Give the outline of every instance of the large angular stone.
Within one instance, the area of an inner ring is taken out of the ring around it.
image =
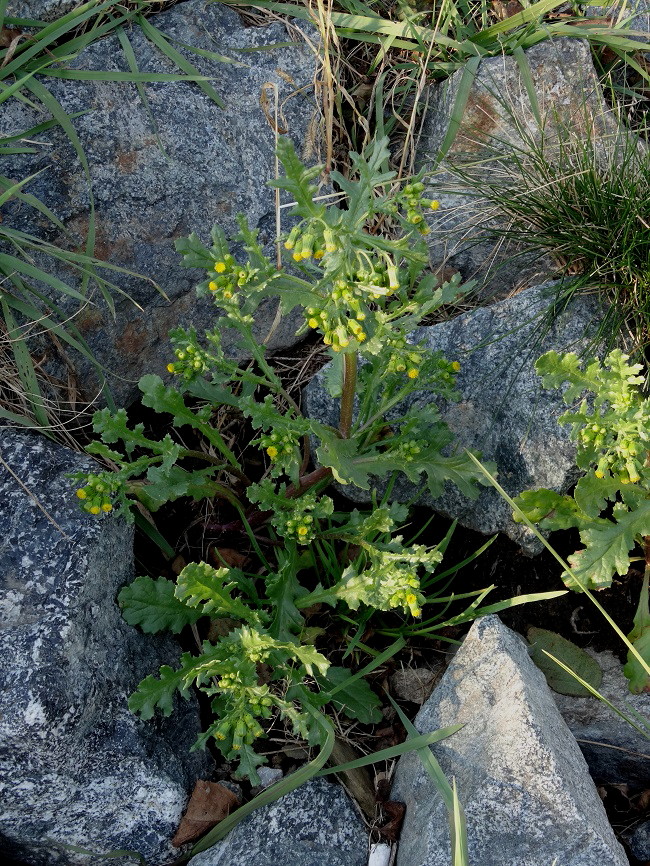
[[[101,862],[55,844],[77,845],[101,855],[113,849],[137,849],[151,866],[163,866],[179,856],[170,844],[196,778],[210,769],[204,753],[188,754],[200,730],[196,703],[183,701],[169,721],[141,722],[127,709],[127,698],[144,676],[178,660],[179,649],[175,641],[143,635],[122,620],[115,598],[119,588],[133,576],[132,530],[123,522],[108,516],[93,520],[78,508],[67,472],[91,469],[90,461],[41,437],[2,429],[2,463],[0,467],[0,518],[3,528],[0,550],[0,853],[30,866],[69,866]]]
[[[493,616],[476,621],[436,690],[416,718],[415,727],[423,733],[459,723],[464,725],[455,735],[431,748],[448,779],[456,779],[458,796],[466,814],[470,862],[484,866],[604,866],[627,866],[627,858],[616,840],[580,750],[558,712],[541,672],[532,664],[523,641]],[[396,866],[447,866],[451,862],[446,808],[415,752],[400,758],[391,799],[406,802],[406,812]]]
[[[283,24],[245,28],[237,14],[219,3],[188,0],[149,20],[208,80],[226,105],[221,109],[194,83],[166,81],[143,84],[149,108],[142,103],[134,84],[41,78],[67,113],[85,112],[72,121],[89,164],[96,209],[96,256],[144,277],[101,269],[98,273],[132,295],[142,309],[116,294],[116,316],[113,320],[96,288],[85,308],[59,297],[54,299],[69,314],[99,362],[112,374],[110,382],[116,403],[126,404],[137,395],[136,382],[145,371],[165,375],[170,355],[167,334],[173,326],[194,324],[199,333],[214,323],[215,311],[211,303],[196,300],[193,288],[206,272],[184,269],[173,241],[195,231],[205,242],[215,222],[231,235],[237,230],[236,215],[243,212],[271,250],[275,231],[275,193],[264,184],[275,175],[274,86],[281,111],[279,122],[302,150],[305,131],[318,117],[311,86],[317,62],[304,40],[292,43]],[[58,126],[32,137],[38,153],[4,158],[2,174],[17,180],[42,171],[24,190],[48,205],[82,247],[89,229],[89,202],[85,173],[65,132]],[[116,35],[93,43],[68,65],[80,70],[130,71]],[[42,213],[14,201],[3,208],[4,223],[70,247],[68,239],[59,237]],[[127,32],[141,72],[181,74],[178,68],[135,25]],[[47,111],[36,111],[14,98],[0,112],[0,135],[16,134],[50,118]],[[270,336],[269,349],[292,345],[296,320],[283,320],[274,328],[274,306],[266,305],[257,324],[260,339]],[[84,358],[73,357],[86,396],[92,396],[98,384],[94,369]],[[78,275],[43,255],[38,264],[78,289]],[[223,62],[182,48],[187,45],[223,56]],[[152,280],[170,297],[168,301],[157,291]]]
[[[306,783],[270,805],[257,810],[235,827],[224,840],[190,860],[191,866],[306,866],[367,866],[368,836],[343,789],[322,779],[316,779]]]
[[[82,5],[83,0],[9,0],[6,11],[7,16],[16,18],[49,21],[52,21],[63,16],[74,8]]]
[[[476,278],[480,281],[476,291],[484,297],[503,298],[516,289],[533,285],[558,274],[558,266],[548,257],[526,251],[506,239],[486,238],[486,228],[506,228],[507,221],[481,193],[481,182],[493,180],[498,160],[512,147],[524,152],[540,139],[540,130],[516,59],[511,56],[500,56],[481,60],[454,142],[426,193],[441,202],[441,208],[428,219],[432,230],[427,239],[432,262],[458,268],[465,279]],[[602,95],[587,43],[576,39],[547,40],[526,51],[547,142],[561,129],[579,135],[589,130],[602,148],[607,146],[606,131],[611,133],[616,127]],[[434,167],[448,129],[461,84],[462,72],[458,72],[433,90],[419,145],[419,161],[422,166]],[[471,189],[460,184],[448,170],[450,160],[470,170],[474,181]]]
[[[497,464],[499,482],[512,497],[527,489],[545,487],[564,493],[577,479],[575,467],[575,444],[569,439],[569,429],[558,426],[557,419],[566,409],[559,391],[544,391],[533,364],[545,351],[582,351],[590,341],[585,335],[597,323],[599,306],[592,297],[578,296],[549,324],[546,319],[553,303],[555,283],[529,289],[496,304],[474,310],[436,325],[423,327],[413,332],[412,341],[442,352],[449,360],[459,360],[461,367],[457,380],[460,402],[441,406],[443,417],[457,437],[457,447],[475,449]],[[493,487],[482,487],[478,499],[470,500],[448,483],[443,497],[433,500],[425,494],[421,502],[473,529],[486,534],[504,532],[531,553],[540,551],[540,544],[530,530],[513,521],[511,508]],[[313,380],[305,391],[304,404],[308,415],[336,426],[337,405],[325,390],[322,372]],[[417,489],[400,474],[391,496],[398,501],[410,501]],[[341,491],[357,501],[367,501],[368,492],[348,485]],[[432,400],[431,394],[416,395],[411,402]],[[397,416],[403,414],[403,403],[394,410]]]
[[[650,778],[650,758],[647,738],[595,697],[576,697],[552,693],[555,701],[565,721],[579,743],[594,779],[599,784],[626,784],[637,790],[647,789]],[[604,697],[634,720],[636,712],[650,725],[650,693],[631,694],[622,670],[623,663],[610,652],[595,653],[587,650],[598,662],[603,672],[603,678],[598,690]]]

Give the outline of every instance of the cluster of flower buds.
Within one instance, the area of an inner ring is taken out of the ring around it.
[[[626,424],[623,429],[610,429],[596,422],[585,426],[579,433],[581,445],[588,450],[594,449],[605,453],[598,459],[595,475],[599,478],[613,475],[623,484],[636,483],[640,481],[648,450],[645,431],[639,429],[636,424]]]
[[[330,227],[318,224],[313,219],[306,224],[302,223],[293,227],[284,244],[285,249],[292,253],[292,258],[297,262],[313,258],[318,260],[324,257],[326,253],[331,253],[336,251],[338,247],[334,232]]]
[[[295,499],[287,500],[287,508],[276,511],[272,518],[273,525],[281,536],[305,545],[314,540],[318,528],[317,519],[330,515],[333,510],[333,502],[329,497],[323,496],[319,497],[315,494],[309,492]]]
[[[391,349],[386,368],[387,372],[392,373],[405,373],[409,378],[414,379],[418,377],[420,372],[420,365],[422,364],[423,356],[421,352],[411,344],[406,341],[403,337],[393,338],[388,337],[385,344]]]
[[[197,376],[202,375],[210,369],[210,363],[211,356],[199,346],[192,343],[175,346],[174,352],[176,361],[167,365],[167,372],[181,376],[188,381]]]
[[[214,273],[208,283],[207,288],[213,295],[216,302],[227,309],[239,303],[238,289],[249,284],[258,275],[258,270],[252,267],[250,263],[241,266],[229,252],[214,263],[213,268]]]
[[[434,211],[438,209],[440,205],[439,201],[422,198],[422,194],[425,189],[425,185],[419,181],[418,182],[407,184],[402,191],[402,199],[406,207],[407,213],[407,221],[411,224],[418,226],[425,224],[422,209],[429,209]],[[422,233],[429,233],[427,230]]]
[[[95,515],[112,511],[113,507],[110,497],[121,486],[121,482],[112,474],[108,473],[103,475],[88,474],[85,486],[76,490],[76,494],[81,503],[84,510],[90,514]]]
[[[412,438],[410,439],[403,439],[398,443],[397,447],[393,449],[393,454],[406,462],[411,462],[416,459],[426,445],[425,441]]]
[[[415,617],[420,617],[422,605],[426,602],[420,590],[420,582],[415,572],[411,570],[395,570],[386,572],[382,569],[371,568],[351,575],[346,580],[345,590],[338,592],[345,600],[349,597],[355,598],[370,606],[386,611],[401,608]]]

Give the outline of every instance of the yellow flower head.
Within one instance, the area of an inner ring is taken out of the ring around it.
[[[217,261],[214,266],[214,270],[218,273],[224,273],[226,270],[226,264],[222,261]]]
[[[106,502],[102,504],[102,510],[107,513],[111,511],[112,511],[113,507],[111,503],[107,502]]]
[[[440,202],[437,200],[432,200],[430,206],[431,210],[435,211],[436,210],[440,207]]]
[[[318,260],[323,258],[325,254],[325,250],[319,249],[314,252],[314,259]]]
[[[277,447],[276,447],[272,445],[266,449],[266,451],[268,455],[271,459],[275,459],[279,453]]]
[[[309,327],[314,329],[319,327],[319,323],[317,319],[313,318],[309,318],[308,323]]]
[[[90,507],[89,512],[94,515],[98,515],[100,512],[100,507],[95,505]]]
[[[302,260],[302,256],[301,252],[293,252],[292,257],[296,262],[300,262]]]
[[[451,367],[453,371],[458,372],[461,368],[461,364],[457,361],[455,361],[451,363]]]
[[[174,373],[175,371],[175,366],[173,363],[169,363],[166,368],[169,373]]]
[[[308,527],[302,525],[298,527],[297,531],[298,535],[303,536],[307,535],[309,531]]]
[[[87,494],[85,489],[81,488],[83,489],[77,489],[76,494],[78,498],[82,500],[87,498]]]
[[[419,375],[419,371],[415,368],[410,368],[407,372],[407,376],[412,379],[416,379]]]
[[[215,291],[219,288],[218,287],[217,283],[213,281],[210,281],[208,285],[209,290],[211,291]]]

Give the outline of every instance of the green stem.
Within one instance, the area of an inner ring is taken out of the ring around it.
[[[222,469],[229,474],[237,478],[247,485],[252,483],[248,477],[243,472],[227,463],[225,463],[219,458],[201,451],[188,449],[182,449],[179,455],[181,457],[199,459],[211,464],[216,468]]]
[[[357,356],[356,352],[345,352],[344,359],[343,384],[341,402],[339,430],[343,438],[349,438],[352,422],[354,399],[357,381]]]

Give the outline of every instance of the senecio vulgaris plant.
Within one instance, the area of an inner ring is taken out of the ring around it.
[[[608,354],[603,363],[596,359],[584,365],[574,353],[560,355],[553,351],[546,353],[535,364],[546,388],[566,387],[563,393],[564,402],[571,407],[587,391],[591,396],[560,417],[560,423],[571,425],[573,438],[577,441],[577,465],[584,473],[577,483],[573,495],[564,495],[545,489],[523,492],[514,502],[529,520],[545,530],[577,528],[584,547],[568,558],[571,573],[565,572],[562,577],[569,588],[580,591],[583,587],[597,590],[611,586],[614,575],[626,576],[633,562],[640,560],[645,563],[640,599],[629,639],[644,660],[650,663],[650,614],[648,600],[650,565],[650,401],[642,396],[642,364],[631,364],[628,356],[617,349]],[[624,670],[631,691],[636,693],[650,689],[647,671],[630,652]]]
[[[205,616],[230,622],[227,635],[203,643],[200,655],[183,654],[178,670],[165,666],[142,682],[128,705],[146,720],[158,709],[171,714],[175,692],[185,695],[193,682],[210,697],[215,719],[196,745],[213,737],[226,759],[239,761],[238,775],[258,782],[256,767],[265,761],[252,747],[264,733],[262,722],[278,714],[311,744],[322,743],[328,726],[321,709],[329,703],[364,722],[379,721],[378,700],[364,680],[332,665],[313,643],[320,630],[306,627],[305,611],[315,604],[402,611],[405,616],[419,617],[426,598],[419,585],[422,573],[432,573],[442,556],[440,549],[405,545],[394,529],[407,518],[404,506],[379,504],[371,513],[334,514],[334,501],[323,492],[332,480],[370,490],[372,476],[385,477],[399,469],[438,497],[449,480],[470,497],[476,496],[477,471],[467,455],[442,453],[454,438],[434,405],[412,406],[386,421],[387,414],[417,390],[455,399],[454,381],[459,365],[407,339],[423,318],[462,292],[458,280],[442,285],[428,269],[423,208],[438,205],[422,199],[423,184],[416,179],[396,191],[387,189],[395,174],[384,169],[388,158],[387,139],[376,143],[362,156],[353,154],[353,179],[331,174],[347,198],[345,210],[315,200],[317,167],[305,168],[287,139],[277,146],[286,176],[271,183],[293,197],[297,221],[283,242],[290,269],[277,269],[242,217],[237,240],[246,254],[237,258],[218,227],[208,248],[194,234],[176,243],[186,266],[205,272],[197,291],[221,310],[253,364],[239,365],[223,353],[220,318],[201,340],[193,329],[172,331],[174,385],[168,386],[156,375],[143,376],[140,385],[144,405],[172,416],[174,427],[194,427],[209,446],[206,453],[184,449],[169,434],[157,441],[146,436],[142,424],[130,428],[125,410],[96,412],[93,429],[102,437],[87,450],[112,462],[115,471],[86,475],[77,492],[83,508],[91,514],[113,511],[129,520],[136,500],[152,511],[179,497],[222,498],[233,507],[258,556],[265,575],[200,562],[187,565],[175,581],[139,577],[118,596],[126,620],[147,632],[178,631]],[[305,320],[300,332],[317,331],[330,351],[327,389],[341,402],[338,428],[304,416],[265,357],[264,347],[252,335],[255,311],[266,298],[278,298],[283,315],[301,306]],[[214,408],[225,405],[239,408],[258,435],[254,443],[267,455],[268,469],[254,484],[211,421]],[[371,234],[368,227],[381,215],[401,223],[403,236],[393,240]],[[266,554],[252,528],[265,525],[272,538]],[[316,468],[310,468],[311,442],[315,443]],[[271,672],[262,681],[261,666]]]

